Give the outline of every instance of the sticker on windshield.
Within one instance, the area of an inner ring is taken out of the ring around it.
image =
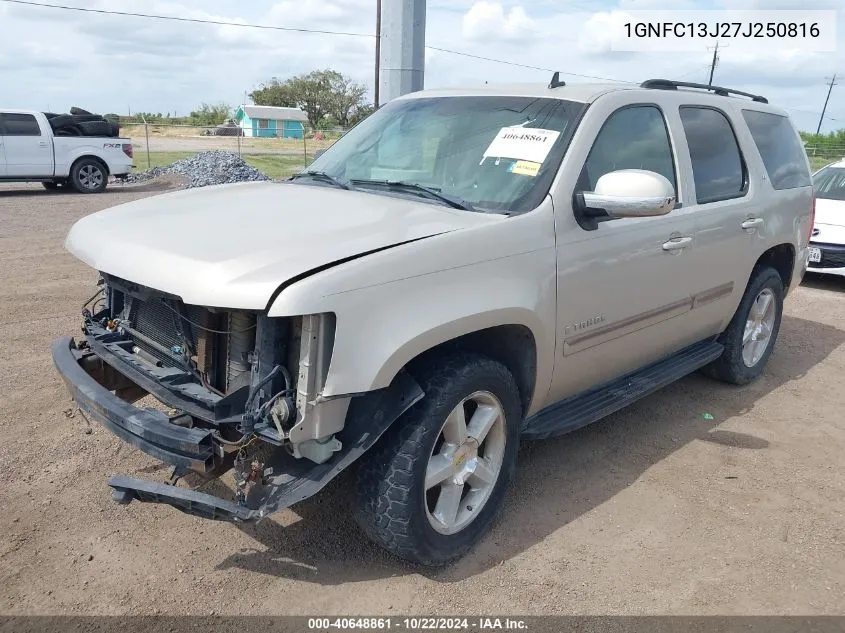
[[[526,128],[519,126],[514,126],[501,129],[485,151],[480,164],[489,157],[500,158],[508,158],[542,164],[559,136],[559,131],[536,128]]]
[[[509,167],[508,171],[515,174],[524,175],[534,177],[536,177],[541,166],[540,163],[521,160],[514,163]]]

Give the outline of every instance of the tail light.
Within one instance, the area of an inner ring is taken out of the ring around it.
[[[816,197],[815,192],[813,192],[811,213],[809,226],[808,233],[808,242],[809,242],[813,234],[814,225],[816,212]]]
[[[133,158],[133,147],[131,143],[124,143],[126,144],[122,144],[122,150],[129,158]]]

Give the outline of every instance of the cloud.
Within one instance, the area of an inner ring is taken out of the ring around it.
[[[621,31],[625,23],[631,22],[635,20],[630,14],[623,11],[596,12],[589,17],[579,30],[580,36],[578,42],[579,49],[589,54],[611,53],[614,40],[613,34]]]
[[[136,110],[186,113],[202,102],[241,103],[245,93],[273,76],[283,78],[321,68],[334,68],[372,87],[374,39],[125,17],[0,4],[0,79],[5,103],[18,107],[59,110],[75,105],[102,112]],[[627,10],[680,8],[830,8],[843,0],[606,0],[597,13],[582,10],[593,5],[585,0],[428,0],[426,44],[537,67],[637,82],[655,76],[706,82],[712,52],[703,41],[699,50],[674,53],[628,53],[609,50],[606,34]],[[839,70],[845,43],[845,12],[840,10],[838,24],[839,54],[788,53],[770,44],[752,52],[733,44],[721,50],[714,82],[766,95],[774,104],[811,111],[795,112],[796,122],[805,129],[815,128],[826,90],[824,78]],[[375,31],[375,3],[371,0],[252,0],[238,3],[210,0],[74,0],[73,4],[95,8],[234,22],[366,33]],[[431,87],[504,82],[549,82],[550,72],[426,50],[426,86]],[[845,122],[845,101],[835,90],[828,109],[828,116]],[[587,79],[563,74],[569,84]]]
[[[482,0],[475,3],[463,17],[462,30],[463,36],[470,40],[499,40],[515,42],[524,41],[536,36],[537,27],[535,23],[526,13],[522,6],[515,6],[507,13],[501,3]]]

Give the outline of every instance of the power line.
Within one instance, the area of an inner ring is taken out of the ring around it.
[[[0,0],[7,3],[37,7],[68,10],[80,12],[145,18],[153,19],[226,26],[231,26],[271,30],[360,37],[376,37],[373,34],[325,30],[244,23],[207,19],[160,15],[141,13],[78,7],[63,5],[32,2],[28,0]]]
[[[561,71],[557,71],[553,69],[525,64],[494,58],[444,48],[427,45],[425,48],[433,50],[458,55],[481,60],[514,66],[529,69],[547,72],[559,72],[564,75],[622,83],[628,83],[632,84],[637,82],[628,81],[612,78],[588,75]]]
[[[700,66],[695,69],[682,74],[676,76],[676,79],[681,79],[708,69],[711,67],[709,63],[705,65]]]
[[[76,11],[81,12],[183,22],[271,30],[360,37],[376,38],[376,34],[325,30],[246,23],[197,18],[191,18],[132,12],[77,7],[64,5],[34,2],[27,0],[0,0],[2,2],[36,7]],[[425,46],[426,49],[512,66],[554,73],[554,69],[540,67],[503,60],[435,46]],[[612,78],[603,77],[560,71],[563,75],[622,83],[635,83]]]
[[[818,115],[822,114],[818,111],[799,108],[792,108],[784,107],[784,109],[793,112],[798,112],[806,114]],[[842,120],[828,116],[825,116],[825,119],[831,121],[842,121]]]

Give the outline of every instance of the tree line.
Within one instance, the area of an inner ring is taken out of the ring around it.
[[[323,130],[338,127],[351,127],[374,111],[374,106],[366,101],[366,86],[335,70],[327,69],[314,71],[285,79],[272,78],[252,91],[249,96],[255,105],[299,108],[307,115],[309,126],[313,129]],[[149,123],[197,126],[216,126],[235,116],[233,107],[224,103],[203,103],[186,117],[168,113],[136,112],[127,117],[115,115],[107,115],[124,122],[128,120],[137,121],[144,119]]]
[[[822,154],[829,153],[832,155],[845,155],[845,129],[842,129],[824,134],[812,134],[804,132],[800,133],[806,147],[813,148],[816,154]]]
[[[329,69],[314,71],[283,80],[273,78],[250,93],[250,97],[256,105],[299,108],[306,114],[310,126],[315,129],[326,129],[334,127],[350,127],[370,114],[375,108],[366,101],[366,87],[339,72]]]

